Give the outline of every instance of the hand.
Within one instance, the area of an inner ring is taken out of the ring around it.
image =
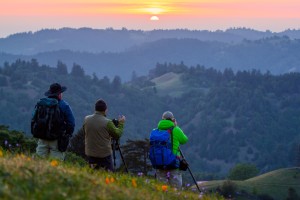
[[[175,118],[173,120],[174,125],[177,126],[177,122]]]
[[[118,119],[119,123],[125,123],[126,117],[123,115],[119,115]]]

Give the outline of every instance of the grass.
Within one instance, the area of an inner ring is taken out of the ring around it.
[[[280,200],[288,198],[288,192],[289,188],[293,188],[297,193],[300,197],[300,170],[299,166],[294,168],[287,168],[281,169],[266,173],[256,177],[243,181],[231,181],[236,184],[238,191],[244,191],[252,195],[267,195],[271,197],[275,200]],[[209,181],[203,183],[199,186],[208,190],[214,190],[218,187],[221,187],[225,180],[220,180],[218,181]]]
[[[55,160],[33,158],[22,154],[14,155],[6,152],[0,151],[0,199],[54,199],[58,200],[63,199],[109,199],[113,200],[122,199],[130,200],[141,199],[150,200],[175,199],[200,199],[199,193],[195,193],[190,191],[178,191],[153,179],[146,177],[138,177],[127,174],[115,173],[110,173],[102,170],[94,171],[86,166],[82,167],[70,163],[66,163]],[[208,196],[201,196],[201,200],[222,199],[223,198],[210,195]]]
[[[156,85],[157,91],[159,95],[163,95],[167,94],[173,97],[177,97],[182,95],[188,88],[184,85],[180,79],[181,74],[176,74],[172,72],[165,74],[152,80]]]
[[[172,97],[179,97],[183,95],[185,93],[189,91],[193,91],[198,90],[204,93],[207,93],[208,89],[209,88],[205,88],[193,87],[189,85],[184,81],[181,78],[182,74],[178,74],[173,72],[169,72],[159,77],[152,79],[151,81],[155,83],[155,86],[157,90],[157,94],[161,96],[165,96],[166,94]]]

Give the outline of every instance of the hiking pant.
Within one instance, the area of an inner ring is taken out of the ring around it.
[[[58,149],[57,140],[53,140],[49,141],[50,140],[39,139],[37,144],[38,144],[36,151],[37,155],[41,156],[42,157],[51,157],[56,158],[62,160],[64,160],[64,153],[59,151]]]
[[[172,186],[173,187],[177,188],[179,190],[183,189],[182,188],[182,175],[179,169],[166,170],[158,169],[156,171],[156,179],[160,181],[168,184]]]
[[[102,168],[108,171],[114,171],[113,168],[112,160],[112,156],[110,154],[109,156],[102,158],[95,157],[89,156],[88,155],[89,166],[94,169],[98,169]]]

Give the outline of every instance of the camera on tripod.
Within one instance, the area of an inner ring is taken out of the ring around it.
[[[112,149],[115,150],[119,150],[120,142],[119,138],[118,140],[114,139],[112,139],[112,143],[111,146],[112,144]],[[117,118],[115,118],[113,119],[112,120],[113,123],[117,128],[119,124],[119,122]]]
[[[113,124],[117,127],[118,127],[119,123],[118,119],[114,118],[115,119],[112,119]]]

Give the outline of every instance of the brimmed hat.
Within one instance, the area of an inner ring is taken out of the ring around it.
[[[61,93],[65,91],[66,91],[67,88],[64,86],[62,86],[58,83],[53,83],[52,85],[51,83],[49,90],[45,92],[45,96],[57,96]]]

